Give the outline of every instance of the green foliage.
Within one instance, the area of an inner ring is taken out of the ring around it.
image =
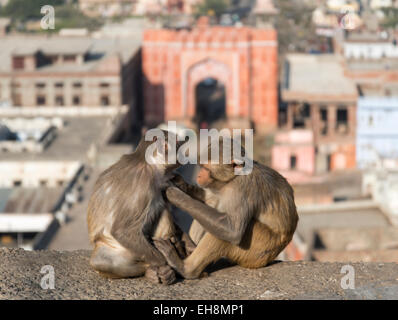
[[[81,11],[72,6],[65,5],[56,9],[56,20],[55,26],[57,30],[64,28],[88,28],[89,30],[93,30],[99,27],[103,24],[103,20],[85,16]]]
[[[385,28],[395,28],[398,24],[398,9],[396,8],[384,8],[383,11],[384,15],[385,13],[385,18],[381,21],[381,25]]]
[[[43,16],[40,12],[42,6],[47,5],[58,6],[64,4],[64,0],[10,0],[6,6],[0,10],[0,15],[5,16],[22,21],[25,21],[33,19],[39,19]]]
[[[229,2],[231,1],[225,0],[204,0],[202,3],[198,4],[195,8],[195,14],[196,16],[209,15],[214,15],[218,17],[227,9],[230,3]]]
[[[17,26],[20,31],[24,30],[24,24],[28,21],[39,21],[43,16],[40,11],[42,6],[46,5],[50,5],[54,6],[55,12],[55,30],[45,30],[45,32],[56,32],[60,29],[65,28],[87,28],[91,30],[98,28],[103,24],[103,20],[85,16],[77,7],[77,1],[55,0],[11,0],[5,7],[0,10],[0,15],[12,18],[13,22],[13,26]]]

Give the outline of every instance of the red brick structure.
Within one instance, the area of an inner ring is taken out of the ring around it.
[[[270,130],[277,126],[278,101],[277,96],[277,35],[274,29],[258,29],[247,27],[230,27],[199,25],[191,30],[169,30],[165,29],[147,30],[144,34],[142,52],[142,59],[144,82],[145,125],[152,126],[170,120],[176,120],[191,126],[196,110],[195,87],[206,78],[213,78],[224,85],[226,94],[225,107],[227,126],[234,127],[248,127],[253,122],[257,130]]]

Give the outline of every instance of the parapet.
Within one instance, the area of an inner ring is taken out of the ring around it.
[[[152,284],[143,278],[127,279],[104,279],[89,267],[89,251],[82,250],[76,251],[26,251],[22,249],[14,249],[0,248],[0,255],[0,299],[211,299],[359,299],[396,299],[398,295],[398,265],[394,263],[325,263],[308,261],[286,262],[276,262],[264,268],[251,270],[235,266],[219,268],[207,277],[195,280],[182,280],[171,286]],[[354,289],[347,288],[347,269],[354,271]],[[54,277],[54,289],[46,283],[52,269]],[[353,266],[348,268],[344,265]]]

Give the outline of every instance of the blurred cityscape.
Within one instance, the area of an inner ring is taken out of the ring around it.
[[[176,120],[180,128],[254,128],[254,159],[278,170],[293,185],[300,219],[296,235],[279,258],[289,260],[398,262],[398,0],[224,0],[47,0],[54,7],[55,27],[43,28],[42,0],[0,0],[0,246],[39,249],[73,250],[90,248],[87,234],[86,217],[87,202],[98,174],[125,154],[133,152],[142,134],[148,129],[166,124],[170,120]],[[179,214],[177,220],[186,231],[189,226],[190,216]],[[192,181],[196,168],[183,168],[186,178]]]

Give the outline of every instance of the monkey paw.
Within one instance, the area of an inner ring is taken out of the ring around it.
[[[170,180],[171,183],[176,187],[180,189],[184,190],[186,183],[182,176],[177,173],[175,173],[173,177]]]
[[[176,250],[171,240],[169,239],[155,239],[154,242],[155,247],[161,252],[166,259],[167,259],[171,256],[176,253]]]
[[[164,265],[162,266],[152,266],[147,269],[145,275],[146,278],[152,282],[167,285],[173,284],[176,280],[176,276],[174,270],[170,267],[168,265]]]

